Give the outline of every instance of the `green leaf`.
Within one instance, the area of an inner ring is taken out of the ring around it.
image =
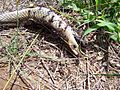
[[[118,40],[120,43],[120,32],[118,32]]]
[[[120,42],[120,32],[116,33],[115,33],[110,36],[110,38],[114,40],[115,41],[116,41]]]
[[[98,29],[96,28],[87,28],[89,29],[85,30],[85,33],[84,31],[83,37],[96,30]]]
[[[108,31],[115,31],[115,28],[118,26],[115,24],[107,21],[99,20],[95,20],[101,23],[96,24],[100,27],[106,27],[110,30]]]
[[[79,9],[75,3],[70,3],[72,4],[68,5],[68,8],[70,8],[76,11],[80,11],[80,7]]]
[[[98,9],[98,0],[95,0],[96,4],[96,12]]]
[[[117,36],[114,34],[109,37],[115,41],[117,41]]]

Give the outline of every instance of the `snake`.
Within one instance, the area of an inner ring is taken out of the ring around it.
[[[74,54],[78,56],[79,54],[79,46],[74,36],[74,32],[72,31],[74,31],[71,26],[66,23],[61,17],[61,16],[57,14],[52,10],[50,8],[42,7],[36,7],[32,8],[27,8],[11,12],[4,13],[0,15],[0,24],[2,25],[4,23],[16,23],[18,18],[19,21],[22,21],[30,19],[36,20],[42,22],[44,22],[48,24],[54,28],[56,32],[61,36],[59,37],[65,41],[65,43],[67,43],[69,47]]]

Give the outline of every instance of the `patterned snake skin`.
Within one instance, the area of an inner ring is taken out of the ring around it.
[[[79,54],[79,49],[78,49],[79,47],[77,42],[74,37],[72,28],[68,25],[67,24],[66,22],[61,19],[63,18],[60,18],[60,16],[56,14],[56,13],[49,9],[44,7],[36,7],[34,8],[29,8],[17,11],[7,13],[0,15],[0,24],[5,23],[12,23],[17,21],[17,19],[18,17],[20,21],[26,20],[29,19],[37,20],[46,22],[47,23],[55,29],[56,31],[60,36],[68,45],[74,54],[77,55]]]

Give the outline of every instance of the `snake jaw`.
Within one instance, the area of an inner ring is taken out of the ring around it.
[[[68,43],[70,48],[75,55],[78,56],[79,54],[79,47],[77,43],[75,42],[71,42],[71,39]]]
[[[69,47],[73,53],[77,56],[79,55],[79,46],[77,42],[74,37],[72,28],[71,27],[66,25],[66,29],[62,31],[65,31],[63,32],[64,38],[65,40],[66,38],[66,41]]]

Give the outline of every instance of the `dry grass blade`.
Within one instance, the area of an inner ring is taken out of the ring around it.
[[[28,48],[27,49],[23,54],[21,60],[20,61],[13,72],[12,73],[9,79],[5,85],[3,89],[4,90],[6,90],[7,87],[14,75],[16,71],[21,65],[21,64],[23,61],[26,55],[30,49],[31,47],[34,43],[37,38],[38,38],[39,34],[37,34],[35,38]]]
[[[19,22],[17,17],[17,23],[13,24],[14,23],[3,25],[2,23],[0,26],[0,83],[0,90],[7,90],[11,89],[16,90],[69,90],[120,90],[120,44],[113,41],[109,41],[109,39],[106,34],[107,32],[100,32],[104,29],[101,27],[98,31],[90,33],[83,41],[85,41],[84,45],[81,45],[82,51],[84,51],[83,56],[77,57],[73,57],[66,49],[66,47],[60,38],[57,37],[57,35],[53,35],[53,32],[48,32],[52,29],[46,25],[42,24],[39,25],[40,21],[38,23],[27,25],[32,27],[29,29],[22,26],[25,23],[29,24],[28,21]],[[81,4],[80,12],[76,12],[71,9],[64,8],[64,6],[58,6],[56,9],[56,6],[52,4],[57,0],[32,0],[33,3],[41,5],[41,3],[46,2],[43,6],[52,9],[52,12],[55,12],[60,15],[62,19],[70,24],[75,32],[77,29],[79,34],[83,39],[82,35],[83,31],[88,28],[94,23],[91,19],[94,18],[93,10],[95,6],[88,5],[87,0],[83,1],[83,9]],[[0,14],[14,11],[18,10],[17,11],[28,8],[30,0],[0,0]],[[109,7],[113,5],[111,2],[118,2],[118,0],[115,0],[110,2],[110,3],[106,3],[100,4],[101,8],[105,5],[110,4]],[[10,62],[12,62],[12,69],[10,72],[8,71]],[[116,8],[112,7],[110,9],[117,11],[117,5]],[[104,9],[108,12],[111,11],[108,7]],[[65,0],[75,3],[74,0]],[[86,21],[86,18],[90,18],[90,21]],[[36,33],[40,33],[40,36],[36,35]],[[41,27],[36,29],[36,26]],[[15,49],[18,52],[14,52]],[[104,10],[103,8],[103,12],[106,13]],[[15,40],[12,38],[16,38]],[[9,75],[11,76],[9,79]],[[7,26],[10,25],[10,27]],[[43,29],[43,31],[40,30]]]

